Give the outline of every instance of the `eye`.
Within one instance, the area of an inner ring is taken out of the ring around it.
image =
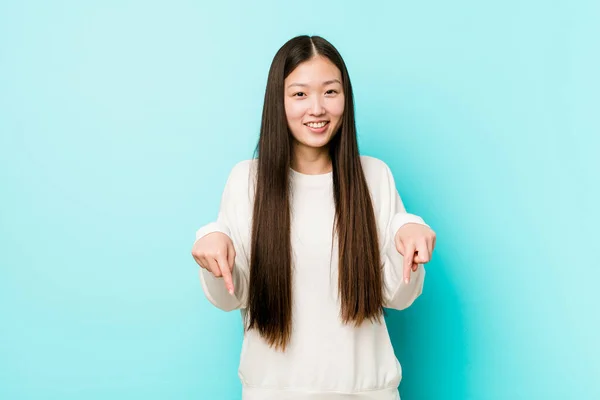
[[[303,92],[298,92],[293,95],[295,97],[302,97],[306,94]]]
[[[331,89],[327,91],[326,90],[326,94],[336,94],[339,92],[335,91],[337,90]]]

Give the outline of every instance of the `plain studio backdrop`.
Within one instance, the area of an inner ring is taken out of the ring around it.
[[[439,235],[422,296],[406,311],[390,312],[387,322],[404,374],[400,389],[403,399],[600,399],[598,224],[600,154],[600,6],[595,1],[456,1],[385,2],[315,1],[294,2],[114,1],[2,1],[0,14],[0,399],[239,399],[241,387],[236,375],[243,332],[239,312],[225,313],[211,306],[203,295],[191,251],[196,229],[215,218],[225,180],[234,163],[251,157],[258,136],[267,72],[274,54],[285,41],[299,34],[319,34],[335,44],[347,63],[355,92],[360,152],[383,159],[391,168],[408,211],[422,216]]]

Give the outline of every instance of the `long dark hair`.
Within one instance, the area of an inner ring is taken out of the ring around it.
[[[383,289],[380,256],[375,218],[370,195],[361,165],[356,134],[352,88],[345,63],[335,47],[319,36],[298,36],[285,43],[275,55],[269,71],[262,116],[260,135],[256,150],[258,161],[256,193],[253,214],[249,290],[246,329],[256,328],[271,346],[284,350],[289,342],[292,330],[292,251],[290,237],[290,174],[293,140],[287,124],[284,102],[284,80],[298,65],[318,55],[326,57],[341,71],[345,106],[340,126],[328,145],[333,168],[333,182],[336,213],[334,229],[339,245],[339,275],[338,285],[341,301],[340,316],[343,322],[359,325],[367,319],[380,320],[383,312]]]

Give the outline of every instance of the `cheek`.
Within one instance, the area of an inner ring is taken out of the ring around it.
[[[331,115],[337,117],[341,117],[344,111],[345,102],[343,96],[338,96],[330,105],[329,110],[328,110]]]
[[[288,123],[293,123],[301,120],[305,114],[305,107],[301,103],[303,102],[293,101],[285,101],[285,110]]]

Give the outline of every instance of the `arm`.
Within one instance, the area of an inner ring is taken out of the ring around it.
[[[229,311],[246,307],[249,277],[249,264],[247,255],[245,254],[240,226],[244,219],[248,220],[248,216],[244,215],[249,209],[246,205],[236,204],[247,198],[239,195],[247,183],[247,174],[245,177],[243,165],[238,163],[229,176],[222,195],[217,220],[197,229],[195,247],[199,240],[212,233],[221,232],[231,239],[235,252],[235,259],[233,268],[231,272],[234,289],[233,294],[228,293],[223,277],[217,277],[204,268],[200,268],[200,279],[203,290],[208,300],[217,307],[225,311]]]
[[[403,278],[404,264],[404,258],[398,251],[394,240],[397,232],[406,223],[416,223],[428,226],[419,216],[407,213],[395,185],[394,179],[390,169],[386,166],[386,176],[382,183],[386,188],[382,192],[382,200],[384,204],[382,216],[385,228],[382,240],[381,255],[383,259],[384,307],[401,310],[409,307],[422,292],[426,272],[424,267],[421,263],[416,271],[410,271],[410,283],[405,283]]]

